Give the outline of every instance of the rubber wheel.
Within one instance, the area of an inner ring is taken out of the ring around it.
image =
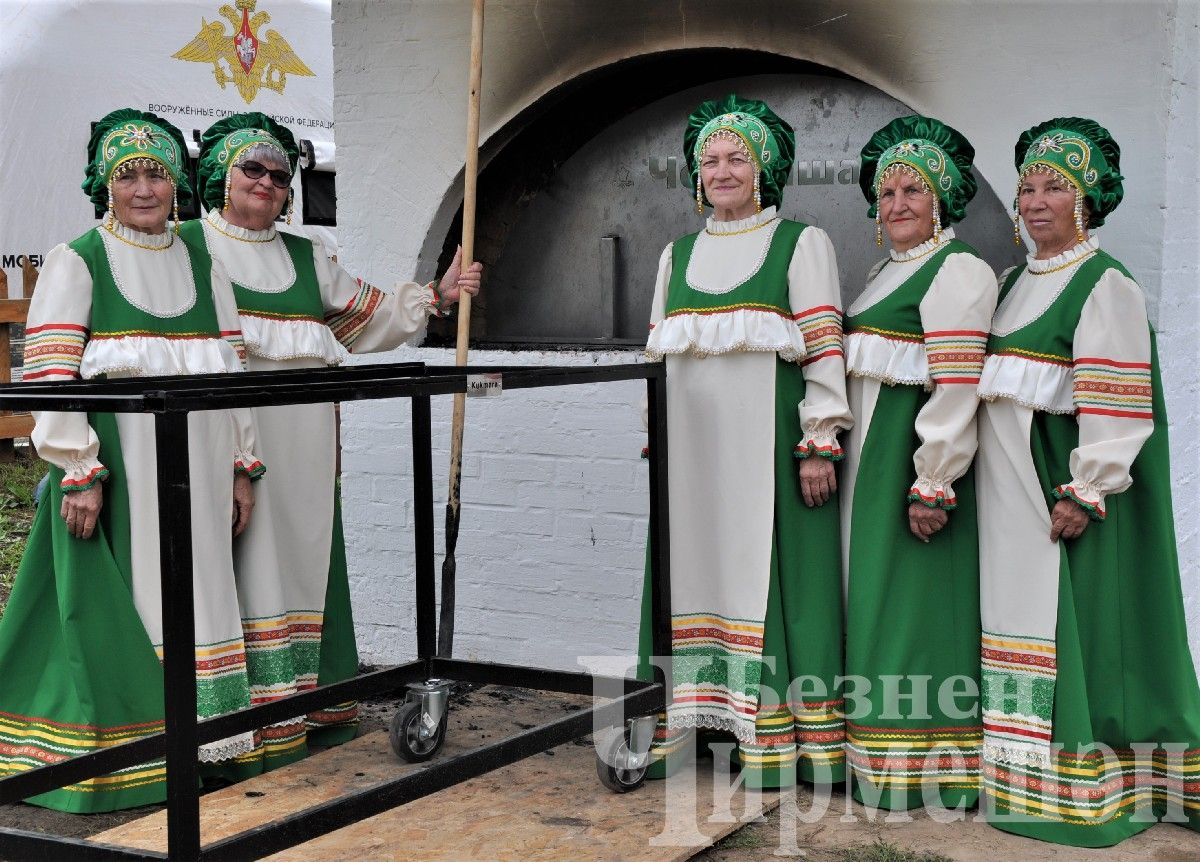
[[[407,762],[416,763],[427,761],[439,751],[445,741],[448,718],[448,711],[443,716],[434,734],[424,739],[419,735],[422,719],[421,701],[411,701],[403,705],[393,717],[390,723],[389,734],[390,745],[395,754]]]
[[[609,764],[626,762],[630,753],[624,733],[613,728],[606,740],[602,741],[597,753],[596,763],[598,779],[608,789],[617,793],[625,793],[636,789],[644,783],[648,766],[636,770],[623,767],[615,767]]]

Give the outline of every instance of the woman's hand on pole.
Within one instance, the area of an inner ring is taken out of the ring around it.
[[[928,543],[933,535],[942,530],[948,521],[948,514],[944,509],[929,507],[922,503],[913,502],[909,504],[908,514],[910,529],[914,536],[923,542]]]
[[[817,507],[823,505],[837,489],[836,475],[833,462],[828,459],[819,457],[810,457],[800,462],[799,472],[802,494],[805,504],[810,507]]]
[[[481,262],[476,261],[471,264],[464,273],[461,269],[462,248],[459,246],[451,263],[445,274],[441,278],[438,289],[443,305],[457,303],[464,291],[473,297],[479,293],[483,269]]]
[[[246,528],[250,520],[252,510],[255,504],[253,487],[250,477],[243,473],[236,473],[234,478],[233,493],[233,535],[238,537]]]
[[[103,502],[102,485],[98,482],[88,489],[64,492],[60,513],[66,524],[68,533],[76,538],[89,539],[93,534]]]
[[[1077,539],[1087,527],[1090,519],[1088,513],[1072,499],[1061,499],[1054,506],[1051,513],[1051,528],[1050,535],[1051,541],[1056,542],[1061,538],[1068,539]]]

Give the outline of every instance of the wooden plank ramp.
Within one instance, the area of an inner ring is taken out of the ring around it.
[[[589,741],[580,739],[268,857],[279,862],[355,859],[359,862],[453,859],[535,860],[684,860],[778,805],[778,794],[730,791],[726,774],[713,775],[713,762],[707,759],[668,782],[648,782],[634,792],[619,795],[604,788],[596,777],[594,749]],[[392,754],[385,732],[374,732],[284,768],[208,794],[202,798],[201,841],[207,844],[415,769]],[[468,707],[452,706],[446,745],[438,757],[461,753],[586,705],[587,698],[529,691],[491,703],[475,691]],[[145,849],[166,850],[166,814],[161,811],[92,836],[89,840]]]

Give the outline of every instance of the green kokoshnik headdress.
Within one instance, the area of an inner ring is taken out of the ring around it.
[[[1064,117],[1050,120],[1033,127],[1021,134],[1015,147],[1015,164],[1018,170],[1018,197],[1021,184],[1029,173],[1050,170],[1068,180],[1076,189],[1076,228],[1078,240],[1083,241],[1082,204],[1086,200],[1089,207],[1088,227],[1102,227],[1106,216],[1118,206],[1123,197],[1122,177],[1119,171],[1120,148],[1107,130],[1092,120],[1074,117]],[[1014,222],[1015,238],[1019,241],[1019,205],[1014,200]]]
[[[711,205],[704,193],[699,175],[699,164],[705,148],[713,135],[730,135],[742,144],[756,169],[755,196],[758,207],[780,205],[782,198],[782,190],[792,167],[795,151],[795,138],[793,128],[777,115],[763,101],[738,98],[735,94],[729,94],[725,99],[705,101],[689,116],[684,138],[684,152],[696,196],[698,212],[702,212],[704,205]]]
[[[868,215],[877,221],[877,244],[883,244],[878,205],[879,192],[885,177],[896,169],[914,176],[934,195],[933,223],[935,239],[944,226],[960,221],[965,217],[966,207],[977,191],[977,184],[971,169],[975,149],[961,133],[938,120],[918,115],[912,115],[894,120],[874,134],[862,149],[859,182],[864,195],[869,204]]]
[[[110,112],[96,124],[87,146],[88,161],[82,187],[95,205],[111,207],[110,186],[115,176],[132,167],[140,160],[152,160],[164,169],[175,188],[176,201],[190,202],[192,195],[186,177],[187,148],[183,135],[174,125],[152,113],[126,108]]]
[[[237,162],[240,154],[259,144],[275,149],[294,175],[299,153],[293,133],[261,112],[249,112],[229,116],[210,126],[201,139],[198,175],[201,200],[208,209],[222,210],[228,203],[228,189],[229,171]]]

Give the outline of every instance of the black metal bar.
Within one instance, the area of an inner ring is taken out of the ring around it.
[[[155,444],[157,461],[165,704],[168,834],[168,854],[172,860],[196,860],[200,855],[197,701],[195,673],[195,639],[188,425],[188,414],[162,413],[155,415]]]
[[[85,840],[0,827],[0,860],[43,860],[51,862],[94,860],[168,860],[167,853],[124,847]]]
[[[388,366],[356,366],[350,374],[282,372],[276,371],[227,375],[198,382],[188,377],[138,379],[136,383],[125,381],[100,381],[72,384],[11,384],[0,387],[0,409],[69,411],[144,412],[165,409],[182,412],[250,406],[268,406],[445,394],[465,391],[467,374],[500,372],[505,375],[504,388],[513,389],[632,380],[662,375],[661,365],[638,363],[581,367],[466,366],[428,368],[422,373],[414,373],[414,369]],[[170,394],[169,406],[147,403],[148,393]]]
[[[94,389],[100,386],[105,391],[121,393],[151,390],[167,392],[192,391],[201,388],[214,389],[211,383],[223,389],[229,386],[248,385],[296,380],[305,383],[324,380],[345,381],[423,376],[423,362],[407,362],[346,366],[331,366],[312,368],[246,372],[223,372],[189,375],[153,376],[118,378],[107,378],[101,381],[24,381],[0,385],[0,391],[32,391]]]
[[[443,760],[379,785],[291,815],[276,822],[220,841],[206,847],[202,859],[207,860],[237,860],[254,858],[294,846],[334,830],[513,763],[521,759],[592,732],[593,726],[619,725],[626,715],[647,714],[654,711],[655,698],[662,698],[661,687],[652,687],[512,736],[486,747]]]
[[[431,662],[430,671],[433,676],[481,684],[495,684],[554,692],[590,695],[594,693],[598,682],[605,685],[606,690],[614,691],[620,688],[627,694],[647,688],[655,683],[620,677],[597,677],[589,673],[566,671],[493,663],[464,661],[437,657]]]
[[[415,590],[417,645],[418,658],[426,660],[436,653],[436,601],[433,480],[432,471],[432,440],[430,400],[427,395],[411,398],[413,485],[415,548]]]
[[[670,538],[668,496],[668,444],[666,384],[665,374],[647,379],[648,413],[648,441],[650,461],[650,515],[649,519],[650,545],[652,642],[655,656],[663,657],[659,661],[667,661],[671,655]],[[656,664],[655,678],[667,683],[670,675]]]

